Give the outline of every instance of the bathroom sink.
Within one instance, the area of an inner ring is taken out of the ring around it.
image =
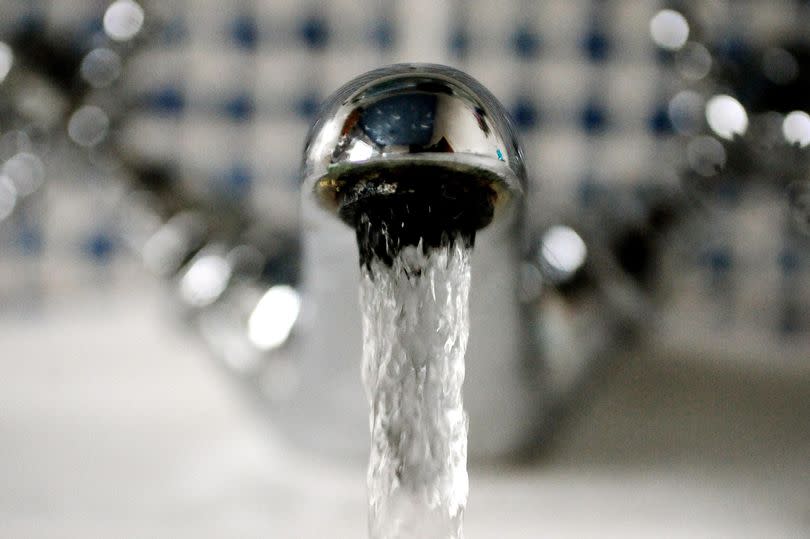
[[[214,362],[199,361],[206,352],[198,339],[178,323],[156,283],[134,275],[127,290],[100,295],[64,293],[21,318],[5,314],[0,329],[3,362],[0,366],[0,531],[1,537],[339,538],[365,538],[365,462],[337,462],[297,451],[248,406]],[[553,444],[534,463],[474,465],[464,533],[468,539],[542,537],[807,537],[810,533],[810,430],[806,415],[810,401],[810,369],[785,373],[729,366],[707,358],[687,358],[646,351],[620,359],[591,394],[561,426]]]

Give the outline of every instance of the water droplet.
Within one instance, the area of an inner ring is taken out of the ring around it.
[[[728,140],[733,140],[735,136],[739,136],[744,135],[748,127],[748,116],[746,110],[738,100],[731,96],[727,95],[716,95],[708,100],[706,107],[706,119],[711,129],[719,136]]]
[[[2,167],[2,175],[8,178],[13,184],[17,194],[20,197],[28,196],[39,188],[43,183],[45,176],[44,164],[36,155],[28,153],[18,153],[8,160]]]
[[[10,71],[13,65],[14,56],[11,47],[4,42],[0,42],[0,82],[1,84]]]
[[[699,130],[703,119],[704,101],[702,96],[696,92],[689,90],[684,90],[675,95],[670,101],[668,107],[668,113],[672,124],[676,131],[682,134],[694,134]]]
[[[188,268],[180,280],[179,289],[181,297],[189,304],[195,307],[203,307],[209,305],[218,299],[226,288],[231,276],[231,267],[227,260],[221,256],[209,253],[200,256],[190,263]]]
[[[709,74],[712,66],[712,56],[706,47],[699,43],[691,42],[683,47],[678,53],[676,57],[676,68],[681,75],[688,80],[695,81],[702,79]]]
[[[0,221],[1,221],[8,217],[12,212],[16,204],[17,196],[17,191],[12,181],[6,175],[0,175]]]
[[[810,145],[810,115],[803,111],[793,111],[786,116],[782,125],[782,131],[787,142],[793,145],[798,145],[803,148]]]
[[[80,108],[74,112],[69,121],[68,126],[68,133],[71,139],[78,144],[85,147],[91,147],[99,143],[106,137],[109,126],[109,119],[106,113],[98,107],[88,105]]]
[[[691,140],[687,146],[687,160],[692,169],[700,175],[706,177],[711,177],[717,175],[725,166],[727,157],[725,149],[721,143],[713,137],[709,136],[700,136]]]
[[[548,229],[542,236],[540,254],[541,258],[540,262],[545,271],[546,275],[552,282],[560,283],[569,279],[585,264],[588,252],[586,244],[578,233],[570,227],[559,225]]]
[[[653,40],[658,46],[668,50],[677,50],[684,46],[687,41],[689,34],[689,25],[685,17],[681,13],[669,9],[665,9],[658,12],[650,21],[650,32]]]
[[[252,312],[248,321],[248,337],[255,346],[262,350],[269,350],[281,346],[288,338],[298,318],[301,300],[297,291],[292,287],[285,285],[278,285],[270,288],[262,297]]]
[[[144,12],[140,5],[132,0],[118,0],[109,6],[104,15],[103,22],[104,30],[110,38],[116,41],[126,41],[132,39],[142,28],[144,21]]]
[[[119,77],[122,68],[120,56],[115,52],[106,48],[97,48],[88,53],[83,60],[80,67],[80,71],[82,78],[95,88],[102,88],[108,86]]]

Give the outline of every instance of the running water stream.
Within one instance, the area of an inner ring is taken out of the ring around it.
[[[521,199],[525,178],[522,155],[506,113],[494,96],[470,76],[449,67],[426,64],[400,64],[367,73],[339,88],[325,104],[306,138],[302,189],[313,202],[356,230],[361,272],[360,292],[363,333],[363,379],[370,407],[371,453],[368,475],[369,523],[371,539],[450,539],[462,537],[461,525],[468,492],[467,461],[467,420],[461,399],[469,325],[468,303],[471,255],[476,233],[507,214],[509,234],[502,238],[510,248],[518,246],[517,214],[511,201]],[[492,311],[513,312],[511,303]],[[512,264],[511,255],[502,264]]]
[[[388,261],[372,256],[361,267],[360,297],[363,320],[363,380],[370,405],[371,449],[367,480],[369,503],[369,531],[371,539],[454,539],[462,537],[462,518],[468,494],[467,457],[467,419],[463,408],[462,387],[465,371],[464,359],[469,332],[468,303],[470,276],[471,241],[465,241],[461,235],[448,237],[437,246],[424,248],[422,242],[395,250]]]

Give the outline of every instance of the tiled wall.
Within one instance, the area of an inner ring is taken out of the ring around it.
[[[684,84],[674,69],[672,57],[655,48],[649,34],[649,19],[663,6],[663,2],[628,0],[395,1],[331,1],[180,0],[146,3],[148,43],[127,66],[122,94],[117,99],[128,112],[120,129],[126,146],[139,155],[178,165],[184,183],[196,192],[235,195],[282,227],[296,219],[299,157],[306,129],[321,100],[342,83],[368,69],[399,61],[440,62],[456,66],[482,81],[506,105],[521,133],[534,191],[531,207],[573,216],[590,210],[589,199],[596,192],[631,191],[652,182],[673,184],[682,161],[684,139],[674,131],[667,113],[668,101]],[[778,202],[761,197],[754,202],[733,202],[710,218],[706,227],[692,225],[690,236],[674,246],[663,276],[673,293],[673,312],[705,312],[708,318],[763,327],[777,335],[809,329],[805,312],[810,301],[801,284],[809,277],[807,252],[784,232],[784,216]],[[117,251],[109,213],[81,210],[100,207],[87,192],[103,192],[76,178],[48,191],[59,195],[28,204],[0,226],[3,266],[15,268],[54,249],[94,267],[108,268]],[[729,44],[756,43],[784,35],[808,36],[810,3],[799,0],[768,2],[743,0],[732,2],[677,2],[705,24],[691,36]],[[81,0],[42,1],[0,0],[6,29],[19,20],[42,19],[50,31],[70,34],[87,48],[102,30],[100,18],[108,2]],[[56,225],[45,215],[75,199],[76,210]],[[50,166],[49,183],[61,181],[58,167]],[[165,22],[159,30],[150,25],[150,14]],[[87,280],[93,282],[99,271],[92,269]],[[56,235],[48,228],[64,225]],[[761,311],[768,321],[750,313]]]

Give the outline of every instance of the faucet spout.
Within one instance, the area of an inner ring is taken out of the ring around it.
[[[357,282],[368,284],[374,295],[383,290],[387,275],[406,275],[413,285],[427,282],[436,268],[426,262],[441,259],[469,263],[469,345],[464,356],[465,410],[474,429],[469,434],[471,458],[480,460],[516,455],[535,445],[545,411],[533,320],[520,293],[524,223],[523,201],[527,185],[523,158],[514,130],[502,106],[479,82],[458,70],[436,65],[404,64],[376,70],[350,81],[327,100],[306,137],[302,168],[302,288],[304,296],[301,319],[308,320],[312,328],[300,342],[300,378],[311,382],[285,406],[292,416],[317,421],[317,440],[304,442],[338,452],[350,449],[365,455],[368,423],[362,420],[369,408],[357,381],[357,359],[363,357],[362,315],[357,294]],[[430,313],[419,312],[423,325],[432,325]],[[291,419],[290,432],[306,435]],[[352,254],[359,252],[360,268]],[[438,301],[431,289],[430,301]]]
[[[367,264],[372,257],[389,263],[402,247],[421,243],[424,248],[437,247],[457,237],[471,247],[477,232],[508,211],[523,192],[525,177],[522,157],[506,114],[492,95],[476,81],[463,73],[443,66],[406,64],[393,66],[364,75],[347,84],[326,104],[308,137],[304,163],[304,192],[357,231],[361,264]]]

